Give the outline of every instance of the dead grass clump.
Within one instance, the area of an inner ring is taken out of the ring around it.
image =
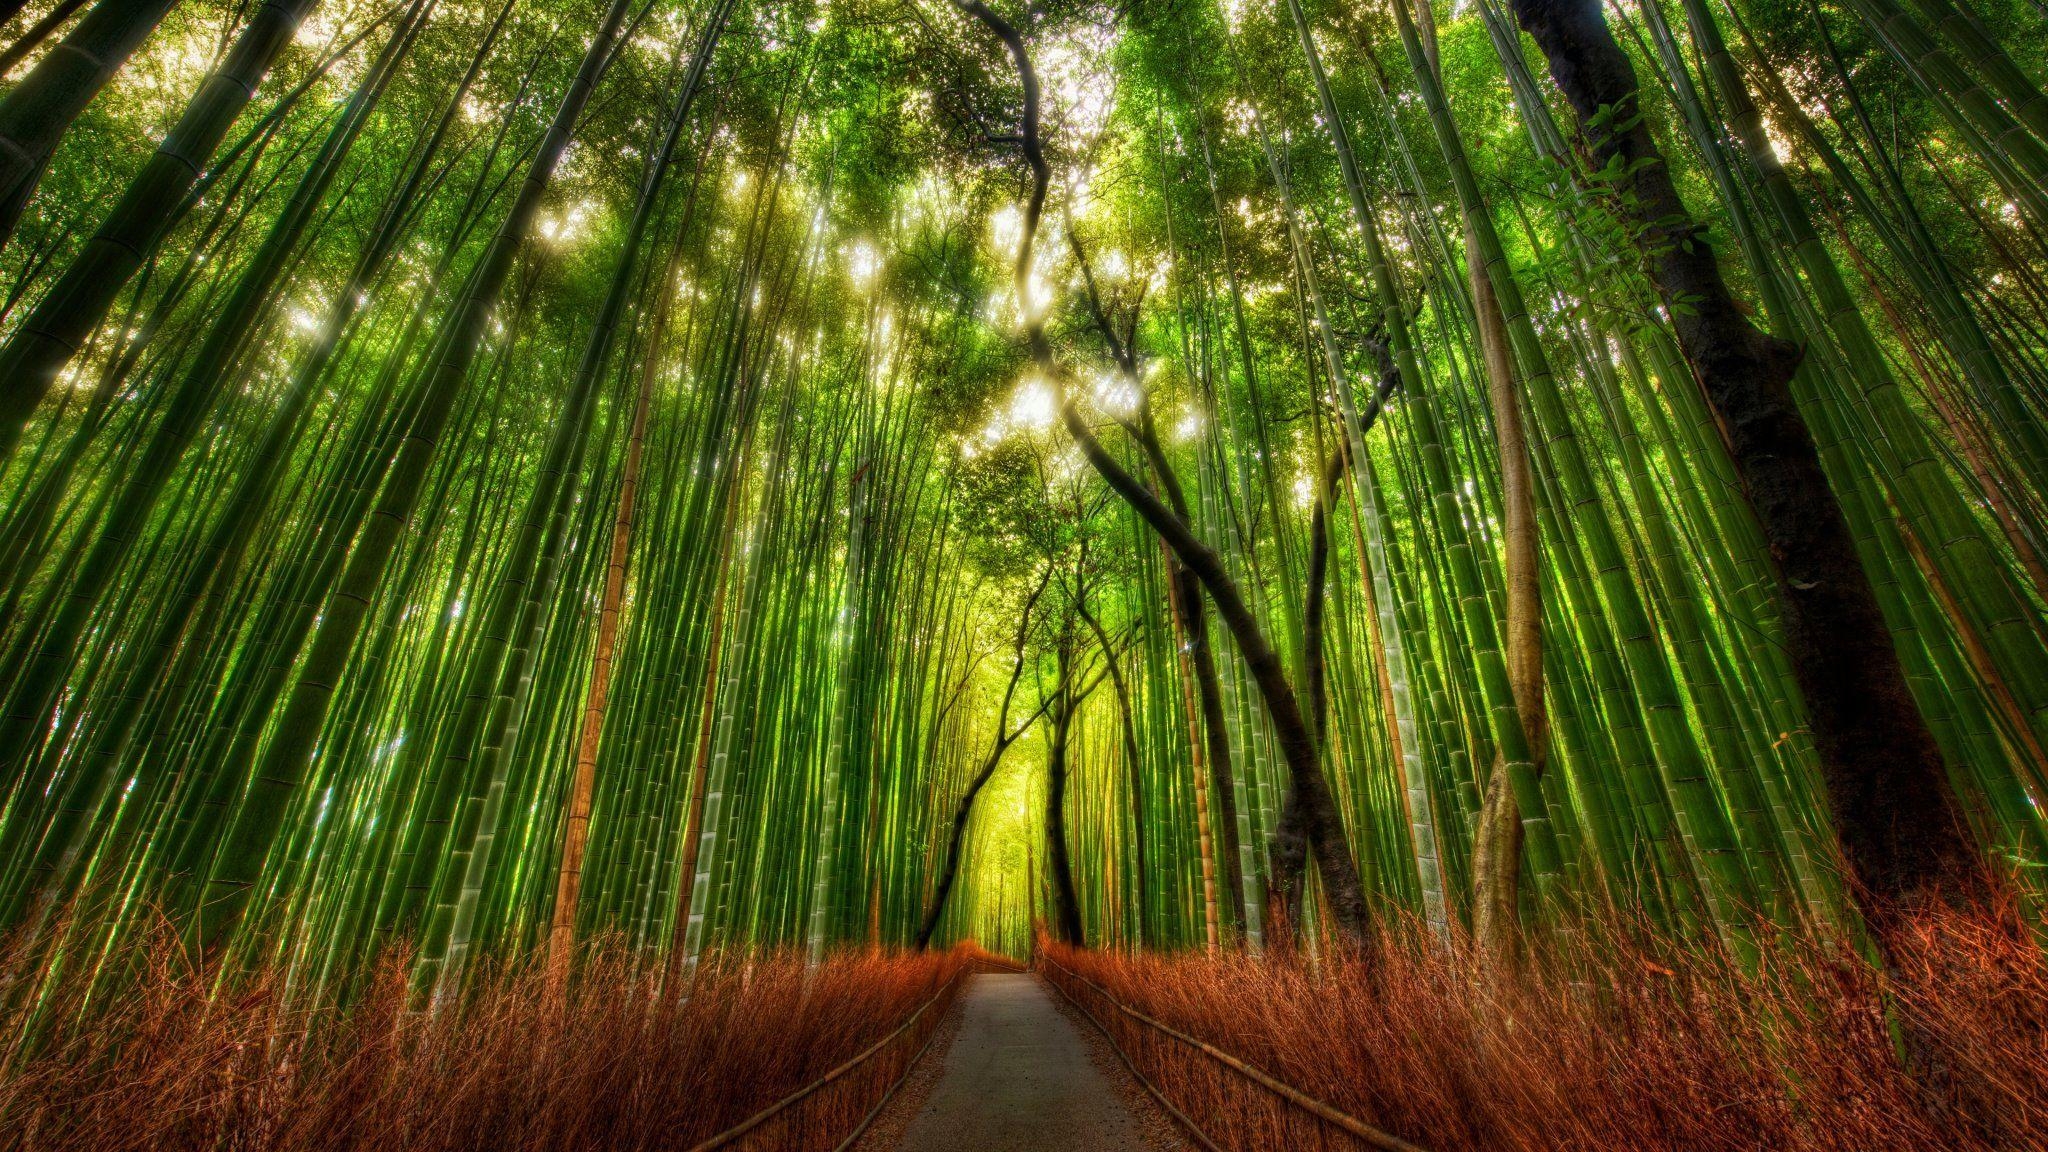
[[[211,992],[212,975],[189,970],[161,943],[127,958],[127,974],[91,996],[65,980],[42,1006],[13,1006],[4,1019],[15,1045],[0,1073],[0,1149],[60,1152],[174,1152],[178,1150],[448,1150],[689,1149],[798,1091],[882,1040],[935,996],[948,996],[975,954],[845,953],[812,970],[791,954],[711,957],[687,988],[670,986],[623,947],[593,948],[558,1009],[546,992],[544,964],[527,960],[480,971],[463,1001],[432,1014],[412,1010],[402,956],[389,957],[346,1009],[297,1006],[281,995],[275,974],[260,972]],[[900,1076],[944,1013],[942,1000],[876,1054],[730,1147],[792,1149],[834,1148]]]
[[[1047,973],[1107,1026],[1143,1073],[1216,1141],[1232,1148],[1320,1147],[1335,1131],[1203,1055],[1116,1011],[1059,965],[1095,983],[1118,1001],[1211,1044],[1364,1122],[1438,1152],[1464,1149],[1849,1152],[2048,1147],[2048,960],[2013,924],[1940,913],[1922,919],[1911,951],[1883,978],[1843,949],[1809,943],[1781,942],[1753,972],[1633,930],[1601,929],[1550,940],[1520,980],[1498,980],[1476,970],[1463,950],[1439,947],[1409,926],[1388,933],[1370,957],[1339,957],[1311,966],[1287,960],[1091,953],[1043,941]],[[1936,1075],[1909,1076],[1896,1056],[1898,1035],[1917,1035]]]

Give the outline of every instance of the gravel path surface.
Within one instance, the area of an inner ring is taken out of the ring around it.
[[[973,976],[955,1010],[958,1031],[947,1049],[934,1048],[899,1098],[903,1111],[891,1106],[861,1149],[880,1149],[901,1122],[900,1152],[1039,1152],[1043,1150],[1160,1152],[1177,1147],[1164,1120],[1122,1075],[1109,1075],[1116,1062],[1097,1036],[1088,1036],[1055,1004],[1055,995],[1031,975],[1000,973]]]

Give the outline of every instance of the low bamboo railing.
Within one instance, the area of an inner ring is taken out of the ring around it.
[[[722,1149],[764,1149],[787,1150],[832,1148],[836,1152],[845,1152],[858,1142],[900,1088],[929,1047],[963,978],[979,970],[1012,970],[983,958],[964,964],[946,983],[886,1036],[836,1068],[743,1121],[695,1146],[689,1152],[711,1152]],[[848,1117],[873,1099],[850,1132],[840,1135]]]
[[[1122,1003],[1101,986],[1043,954],[1039,962],[1049,984],[1101,1031],[1135,1078],[1203,1148],[1213,1152],[1235,1149],[1349,1149],[1361,1147],[1390,1152],[1427,1152],[1423,1148],[1366,1123],[1295,1088],[1227,1052]],[[1113,1010],[1107,1023],[1081,999],[1094,998]],[[1197,1059],[1188,1059],[1182,1052],[1196,1053]]]

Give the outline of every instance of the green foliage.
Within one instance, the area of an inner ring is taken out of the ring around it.
[[[1088,695],[1071,731],[1068,830],[1090,939],[1194,947],[1206,938],[1202,861],[1218,864],[1219,780],[1240,800],[1250,889],[1262,890],[1290,780],[1238,650],[1214,627],[1232,761],[1212,775],[1160,544],[1079,458],[1024,350],[1010,277],[1024,176],[1013,139],[1023,96],[1009,58],[946,4],[739,2],[636,245],[631,212],[710,4],[653,0],[605,71],[543,193],[440,428],[421,423],[432,370],[599,18],[592,6],[518,2],[489,45],[497,2],[438,0],[324,188],[307,172],[392,29],[380,4],[327,0],[299,29],[199,183],[29,421],[0,475],[0,695],[26,738],[0,753],[0,897],[78,969],[155,902],[190,918],[211,880],[247,884],[237,954],[283,961],[308,991],[345,991],[377,947],[430,929],[429,893],[467,893],[469,948],[514,953],[545,938],[632,410],[643,372],[655,380],[578,918],[656,954],[680,950],[696,905],[704,942],[793,943],[821,905],[831,941],[908,941],[923,917],[954,805],[993,741],[1018,613],[1042,577],[1050,589],[1027,635],[1014,721],[1056,692],[1060,648],[1100,675],[1108,637],[1124,682]],[[1502,498],[1462,230],[1483,217],[1495,273],[1526,302],[1512,352],[1535,447],[1552,739],[1535,798],[1555,832],[1557,880],[1533,914],[1611,896],[1703,937],[1743,917],[1714,896],[1747,885],[1767,918],[1831,930],[1844,921],[1803,713],[1780,651],[1766,554],[1641,263],[1626,163],[1590,170],[1538,60],[1494,0],[1433,10],[1434,73],[1418,73],[1389,9],[1304,6],[1358,181],[1356,202],[1290,13],[1278,5],[1075,2],[1016,11],[1040,74],[1054,190],[1035,248],[1055,350],[1084,416],[1149,484],[1164,480],[1127,435],[1148,411],[1194,520],[1300,684],[1312,507],[1341,436],[1338,397],[1370,395],[1379,342],[1401,336],[1404,383],[1364,445],[1377,508],[1329,507],[1327,765],[1365,881],[1382,910],[1421,910],[1433,884],[1462,916],[1480,784],[1498,745]],[[1895,55],[1858,6],[1687,3],[1688,24],[1631,4],[1611,14],[1645,87],[1593,127],[1649,126],[1701,231],[1653,221],[1671,245],[1712,245],[1760,323],[1810,350],[1796,387],[1978,839],[2032,893],[2044,858],[2048,673],[2039,635],[2048,549],[2048,244],[2000,175],[2026,155],[1949,115],[1960,96]],[[69,129],[0,264],[0,341],[11,341],[176,119],[250,6],[185,2]],[[983,795],[942,933],[1021,949],[1044,902],[1043,732],[1033,731]],[[311,646],[410,441],[423,471],[336,669],[312,667]],[[219,847],[267,785],[258,766],[295,739],[309,751],[247,876],[223,874]],[[235,344],[212,366],[201,353],[297,189],[315,200]],[[2022,75],[2043,76],[2041,13],[2018,0],[1977,10]],[[1743,151],[1712,53],[1725,50],[1767,120],[1775,163]],[[1382,618],[1398,622],[1416,745],[1399,758]],[[154,447],[169,461],[130,533],[109,510]],[[195,364],[210,383],[185,444],[165,439]],[[1089,303],[1089,282],[1139,370],[1123,375]],[[312,731],[287,731],[286,701],[327,694]],[[1431,798],[1439,843],[1418,845],[1413,797]],[[570,403],[581,356],[597,346],[589,406]],[[24,686],[37,653],[58,673],[46,702]],[[624,267],[617,329],[591,337]],[[497,710],[465,730],[469,685]]]

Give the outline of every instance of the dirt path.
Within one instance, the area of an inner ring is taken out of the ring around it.
[[[957,1036],[945,1051],[936,1082],[905,1130],[898,1152],[1039,1152],[1052,1149],[1089,1152],[1131,1149],[1147,1152],[1178,1146],[1139,1102],[1099,1067],[1100,1054],[1053,1001],[1053,994],[1029,974],[985,974],[974,977],[961,996]]]

